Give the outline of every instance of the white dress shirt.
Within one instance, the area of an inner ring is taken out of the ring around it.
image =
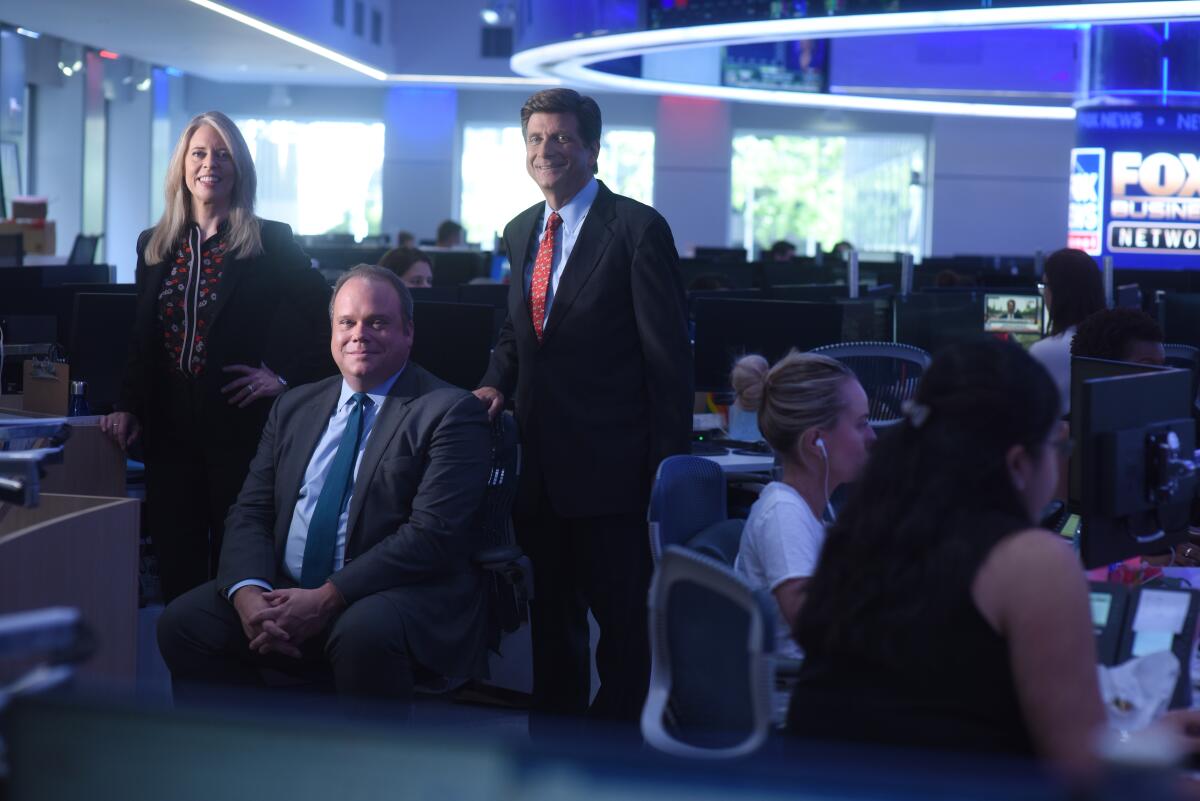
[[[548,287],[543,324],[548,320],[552,303],[560,282],[563,270],[572,252],[582,226],[598,192],[599,185],[594,176],[570,201],[557,210],[551,209],[548,202],[543,205],[543,211],[537,227],[537,244],[532,250],[526,262],[524,272],[524,283],[527,300],[531,292],[533,268],[550,213],[556,210],[563,222],[555,233],[555,242],[550,281]]]
[[[285,548],[283,568],[289,577],[298,584],[300,580],[309,523],[346,427],[352,407],[351,400],[355,392],[343,379],[339,402],[331,414],[326,428],[318,442],[305,472],[293,513]],[[376,419],[393,386],[403,372],[403,368],[383,383],[367,392],[368,399],[364,404],[362,414],[362,433],[355,458],[353,473],[355,482],[360,464]],[[340,570],[344,563],[349,510],[354,491],[353,484],[339,516],[334,557],[334,571]],[[263,578],[249,578],[231,586],[226,594],[230,599],[242,586],[253,585],[272,591],[272,586]]]

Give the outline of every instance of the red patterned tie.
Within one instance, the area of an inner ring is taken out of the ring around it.
[[[545,231],[540,243],[533,270],[530,295],[531,318],[539,344],[543,338],[546,300],[552,267],[555,233],[563,221],[557,212],[551,212],[546,224]]]

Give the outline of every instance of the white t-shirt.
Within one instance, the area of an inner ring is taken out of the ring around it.
[[[1062,410],[1065,416],[1070,410],[1071,360],[1071,343],[1077,329],[1073,325],[1060,334],[1047,337],[1033,344],[1029,350],[1030,355],[1040,362],[1050,374],[1059,390]]]
[[[753,506],[746,522],[735,563],[735,569],[755,586],[773,591],[781,584],[790,579],[812,577],[825,539],[825,528],[804,499],[793,487],[781,482],[772,482],[766,486]],[[799,659],[802,654],[780,609],[776,604],[777,614],[776,654]]]

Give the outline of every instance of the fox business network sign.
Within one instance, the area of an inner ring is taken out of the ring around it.
[[[1195,256],[1200,255],[1200,153],[1195,144],[1200,134],[1200,112],[1163,109],[1135,109],[1081,113],[1079,121],[1079,147],[1072,150],[1069,196],[1068,246],[1080,249],[1094,256],[1112,255],[1118,266],[1186,268],[1196,265]]]
[[[1103,252],[1101,241],[1105,188],[1108,192],[1108,224],[1103,238],[1109,252],[1170,254],[1200,252],[1200,155],[1188,153],[1116,151],[1111,154],[1110,186],[1105,187],[1105,151],[1099,148],[1077,148],[1072,151],[1068,245],[1097,256]]]

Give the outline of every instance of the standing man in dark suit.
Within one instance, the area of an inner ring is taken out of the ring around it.
[[[535,714],[579,715],[589,711],[590,663],[587,613],[590,608],[601,629],[596,661],[601,684],[589,714],[598,719],[636,721],[646,694],[649,672],[646,596],[652,569],[645,516],[653,477],[662,458],[688,450],[693,379],[685,300],[672,233],[663,217],[650,207],[613,193],[594,177],[600,148],[601,114],[594,100],[567,89],[549,89],[532,95],[521,110],[528,171],[546,199],[509,222],[503,236],[513,275],[506,320],[488,370],[475,394],[487,402],[493,416],[513,394],[525,454],[515,515],[519,539],[534,564],[535,588],[532,616]]]
[[[488,475],[490,437],[484,405],[465,391],[451,387],[408,360],[413,340],[413,298],[399,278],[384,268],[361,265],[340,278],[331,304],[332,354],[342,376],[291,390],[274,404],[240,495],[229,513],[217,577],[170,603],[159,622],[159,643],[178,695],[197,683],[262,686],[258,668],[265,666],[303,675],[331,673],[338,694],[409,700],[415,672],[423,668],[449,676],[476,676],[485,668],[485,598],[482,577],[471,561],[477,547],[475,523]]]

